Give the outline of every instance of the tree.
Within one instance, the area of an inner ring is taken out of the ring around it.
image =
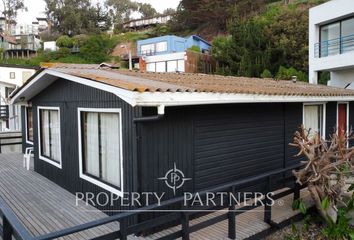
[[[137,11],[139,7],[137,3],[130,0],[106,0],[106,5],[108,6],[111,19],[114,24],[117,25],[121,24],[126,21],[129,21],[131,16],[132,12]]]
[[[153,8],[151,4],[144,3],[140,3],[138,4],[139,8],[138,11],[141,13],[143,18],[148,18],[153,17],[158,14],[157,13],[157,12],[155,8]]]
[[[102,28],[104,29],[108,28],[110,24],[108,14],[104,12],[108,12],[102,5],[98,4],[96,6],[92,6],[90,0],[64,0],[60,1],[54,0],[45,0],[46,4],[46,12],[48,17],[54,24],[55,29],[62,34],[68,35],[70,36],[83,33],[97,33],[101,30],[101,26],[105,26]]]
[[[5,32],[8,33],[9,33],[9,27],[10,23],[15,21],[19,10],[26,10],[27,12],[27,9],[24,4],[24,0],[2,0],[2,3],[3,7],[2,12],[1,12],[5,19],[6,23],[6,27]]]

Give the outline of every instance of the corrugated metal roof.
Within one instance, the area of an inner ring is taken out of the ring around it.
[[[197,74],[175,73],[151,73],[122,70],[115,70],[107,68],[99,68],[98,65],[68,64],[50,64],[45,66],[55,71],[108,84],[120,88],[132,91],[143,92],[195,92],[218,93],[231,93],[244,94],[267,95],[302,96],[354,96],[354,91],[350,90],[320,85],[314,85],[298,81],[294,83],[290,81],[267,79],[222,76],[216,75]]]

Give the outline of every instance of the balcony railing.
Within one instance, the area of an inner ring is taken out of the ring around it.
[[[342,37],[329,40],[320,42],[315,44],[315,56],[316,58],[320,58],[335,55],[342,54],[347,52],[354,51],[354,34],[352,35],[344,36]]]
[[[8,119],[9,117],[9,106],[7,105],[0,105],[0,119]]]

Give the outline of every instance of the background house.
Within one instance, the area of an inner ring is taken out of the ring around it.
[[[211,45],[205,40],[195,35],[185,38],[172,35],[164,36],[137,41],[138,56],[140,57],[140,70],[151,72],[199,72],[195,62],[196,56],[192,57],[193,53],[187,53],[191,48],[195,48],[194,55],[198,54],[198,56],[201,54],[209,55]],[[211,57],[210,56],[206,61],[199,62],[204,66],[200,68],[210,71],[212,62]]]
[[[341,87],[354,88],[353,83],[350,87],[349,85],[354,82],[354,5],[352,0],[333,0],[310,9],[309,28],[309,82],[316,84],[323,78],[327,78],[324,74],[330,75],[330,80],[327,85]]]
[[[8,131],[21,131],[21,111],[20,106],[13,105],[9,103],[9,95],[17,88],[21,86],[35,73],[38,68],[34,67],[24,66],[20,65],[0,64],[0,101],[1,109],[0,130],[1,132]]]

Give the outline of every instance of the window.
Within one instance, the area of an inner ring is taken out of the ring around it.
[[[122,175],[122,162],[121,117],[120,109],[79,109],[79,121],[80,125],[79,130],[79,144],[81,149],[80,154],[80,177],[120,196],[122,192],[122,184],[123,180]]]
[[[163,52],[167,51],[167,42],[166,41],[162,42],[156,43],[156,52]]]
[[[354,50],[354,18],[350,18],[352,19],[349,19],[342,21],[342,28],[341,32],[342,38],[342,53],[348,52]]]
[[[147,72],[155,72],[156,70],[156,63],[148,63],[147,62],[146,67]]]
[[[352,17],[350,18],[344,19],[336,22],[324,25],[320,27],[320,57],[324,57],[343,53],[354,50],[354,44],[353,46],[354,38],[354,18]]]
[[[155,53],[155,44],[149,44],[145,45],[142,45],[141,48],[141,54],[147,54],[147,55]]]
[[[157,62],[156,65],[156,72],[166,72],[166,62]]]
[[[324,131],[324,104],[306,104],[304,105],[303,116],[303,123],[306,130],[309,131],[309,138],[313,137],[316,133],[318,133],[323,137],[325,136]]]
[[[39,131],[39,158],[60,168],[61,168],[61,153],[60,130],[60,117],[59,108],[55,107],[38,107]]]
[[[28,107],[27,106],[25,115],[26,117],[26,141],[29,143],[33,143],[33,116],[32,107]]]
[[[15,72],[10,72],[10,79],[15,79]]]

